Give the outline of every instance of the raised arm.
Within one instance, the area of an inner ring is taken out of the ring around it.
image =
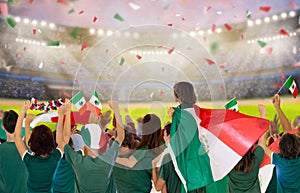
[[[27,101],[25,101],[21,108],[21,110],[18,118],[17,121],[15,129],[15,135],[14,133],[15,139],[15,143],[19,153],[22,158],[24,154],[27,150],[25,145],[21,137],[22,125],[23,121],[27,111],[31,105],[31,103],[28,99]]]
[[[108,101],[109,106],[111,107],[115,114],[116,123],[116,127],[118,135],[115,140],[118,141],[119,144],[122,144],[123,140],[124,140],[125,134],[124,128],[121,117],[118,103],[117,101]]]
[[[280,96],[277,94],[275,94],[272,99],[273,104],[278,114],[280,121],[281,124],[285,133],[291,131],[292,129],[290,121],[288,120],[286,116],[283,112],[280,106]]]
[[[29,147],[28,142],[31,136],[31,134],[30,125],[33,120],[35,117],[35,116],[31,114],[27,114],[25,120],[25,138],[27,147]]]
[[[154,159],[153,158],[152,165],[152,178],[156,191],[161,191],[162,193],[166,192],[166,184],[164,179],[160,178],[158,178],[158,172],[160,168],[156,167],[157,163],[161,158],[162,154],[161,154],[158,156]]]

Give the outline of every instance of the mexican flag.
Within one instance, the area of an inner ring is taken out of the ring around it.
[[[89,110],[94,113],[98,116],[101,114],[102,106],[97,93],[95,90],[92,96],[87,104],[87,106],[88,110]]]
[[[284,85],[284,87],[288,88],[295,99],[297,97],[298,93],[298,89],[295,81],[291,75],[290,75],[286,81]]]
[[[225,105],[224,107],[227,109],[232,110],[238,112],[239,111],[238,106],[236,99],[237,98],[234,98],[231,100],[226,104]]]
[[[193,179],[197,183],[199,174],[196,171],[200,169],[203,175],[201,179],[202,184],[197,184],[199,185],[205,186],[210,183],[210,175],[212,174],[213,181],[217,181],[223,179],[234,167],[252,146],[265,132],[269,126],[269,121],[267,120],[242,114],[231,110],[215,109],[204,109],[196,105],[192,108],[181,109],[175,108],[171,130],[171,137],[170,144],[171,148],[170,153],[174,167],[177,165],[178,167],[176,171],[186,190],[193,190]],[[189,158],[193,158],[195,152],[200,157],[202,157],[201,163],[194,162],[192,163]],[[179,112],[180,117],[176,124],[178,125],[177,129],[174,134],[173,126],[174,120]],[[196,146],[195,136],[201,143],[201,147]],[[205,157],[206,153],[209,156],[208,163]],[[196,126],[196,130],[192,130],[189,128],[194,128]],[[186,124],[186,125],[179,123],[181,122]],[[209,168],[205,169],[206,165]]]
[[[86,145],[93,149],[99,149],[105,145],[107,143],[105,134],[98,124],[87,124],[83,126],[81,130],[81,134]]]
[[[76,107],[80,114],[83,114],[86,110],[86,101],[81,91],[80,91],[70,100],[72,104]]]

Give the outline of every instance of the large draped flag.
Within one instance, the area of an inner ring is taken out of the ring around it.
[[[189,185],[190,182],[198,178],[197,173],[195,168],[202,170],[203,176],[202,175],[203,186],[207,185],[210,180],[209,173],[212,173],[214,182],[223,179],[234,167],[258,139],[265,133],[269,126],[269,121],[264,119],[245,115],[231,110],[215,109],[204,109],[194,104],[194,108],[180,109],[180,121],[191,123],[191,125],[182,126],[178,125],[177,134],[172,134],[173,127],[171,129],[170,154],[176,171],[183,184],[186,191],[192,189]],[[194,156],[195,152],[202,157],[202,164],[205,163],[204,166],[211,166],[208,168],[204,168],[196,163],[183,162]],[[196,134],[198,134],[197,138],[201,140],[202,147],[198,148],[191,148],[196,142],[194,138]],[[196,122],[197,131],[190,130],[188,131],[185,129],[194,127]],[[206,163],[205,154],[207,153],[209,157],[208,164]],[[175,112],[179,111],[178,108],[174,108]],[[189,146],[189,151],[184,150]],[[191,116],[195,120],[191,121]],[[176,164],[178,167],[176,170]]]

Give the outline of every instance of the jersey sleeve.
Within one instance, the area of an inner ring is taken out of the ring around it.
[[[70,162],[72,164],[81,162],[83,158],[83,155],[80,153],[76,152],[67,144],[66,146],[65,144],[64,151],[66,160]]]

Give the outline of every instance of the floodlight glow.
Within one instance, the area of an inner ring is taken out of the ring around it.
[[[192,37],[193,37],[197,34],[193,31],[192,31],[188,34]]]
[[[287,18],[287,13],[283,12],[282,14],[281,12],[281,16],[283,19]]]
[[[38,21],[36,20],[32,20],[32,25],[34,25],[34,26],[38,24]]]
[[[91,35],[95,34],[95,29],[91,28],[89,31],[89,32]]]
[[[249,27],[253,26],[254,22],[252,20],[248,20],[247,23],[247,24]]]
[[[20,17],[16,17],[14,18],[17,23],[18,23],[22,20],[21,19]]]
[[[222,29],[221,28],[217,28],[216,31],[217,33],[221,33],[222,31]]]
[[[290,17],[295,17],[296,16],[296,12],[294,11],[290,11],[289,14]]]
[[[200,36],[204,35],[204,31],[203,30],[199,30],[201,31],[198,31],[198,33]]]
[[[277,15],[273,15],[272,18],[275,22],[276,21],[278,20],[278,16]]]
[[[44,26],[48,25],[47,24],[45,21],[41,21],[41,25]]]
[[[98,29],[98,35],[100,36],[104,35],[104,30],[102,29]]]
[[[265,23],[269,23],[270,22],[270,18],[269,17],[265,17],[264,20]]]
[[[255,22],[258,26],[259,25],[261,24],[261,20],[260,19],[256,19]]]
[[[110,30],[107,30],[106,35],[108,36],[110,36],[114,33]]]
[[[52,30],[55,26],[55,24],[54,23],[50,23],[49,26]]]
[[[30,20],[28,18],[24,18],[23,22],[26,24],[28,24]]]

